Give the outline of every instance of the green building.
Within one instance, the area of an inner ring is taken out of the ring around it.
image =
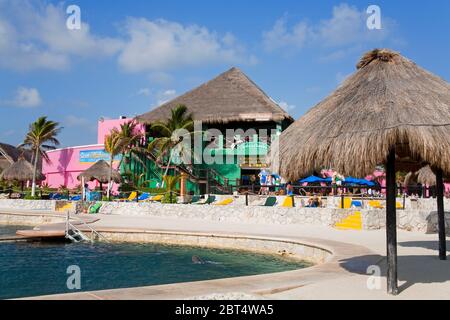
[[[201,153],[205,156],[214,159],[213,163],[204,160],[190,165],[171,165],[170,170],[176,170],[188,176],[188,190],[197,193],[225,193],[232,192],[230,186],[250,185],[254,181],[261,169],[266,167],[264,160],[270,146],[271,141],[293,122],[292,117],[275,102],[239,69],[233,68],[226,72],[190,91],[144,114],[137,117],[138,121],[145,124],[147,128],[155,121],[163,121],[169,118],[172,109],[179,105],[185,105],[196,123],[201,126],[201,130],[211,132],[201,144]],[[134,172],[145,175],[145,179],[152,188],[161,180],[165,167],[159,166],[152,159],[147,159],[146,170],[137,163]],[[152,134],[146,129],[148,142],[152,140]]]

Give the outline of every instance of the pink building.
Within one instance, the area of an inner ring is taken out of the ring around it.
[[[104,160],[109,161],[109,154],[104,151],[104,137],[114,128],[118,128],[125,123],[132,120],[128,118],[122,118],[118,119],[106,120],[100,119],[98,122],[97,144],[69,147],[46,152],[51,162],[47,163],[44,160],[42,173],[47,177],[44,182],[53,188],[64,186],[70,189],[77,187],[80,183],[77,178],[80,173],[87,169],[99,160]],[[89,182],[89,188],[98,187],[98,182]],[[113,166],[115,169],[119,164],[118,159],[114,161]],[[139,130],[143,132],[145,127],[139,125]]]

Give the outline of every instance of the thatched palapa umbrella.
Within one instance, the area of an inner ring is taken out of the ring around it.
[[[418,66],[398,53],[387,49],[376,49],[365,54],[357,66],[357,71],[324,100],[310,110],[280,135],[278,150],[276,148],[271,156],[277,158],[280,168],[273,168],[288,180],[293,180],[325,167],[330,167],[346,175],[364,176],[371,173],[377,165],[384,164],[386,168],[387,188],[386,222],[388,250],[388,293],[397,294],[396,196],[395,187],[395,170],[415,171],[428,163],[437,176],[438,211],[439,221],[440,259],[446,259],[444,214],[443,203],[443,174],[450,174],[450,92],[450,84]]]
[[[17,161],[13,163],[1,173],[0,178],[1,179],[9,181],[16,181],[21,182],[22,186],[22,191],[24,182],[33,180],[33,167],[31,163],[27,161],[22,155]],[[36,174],[36,180],[39,181],[45,180],[45,176],[38,170]]]
[[[77,178],[80,182],[84,179],[86,181],[91,181],[98,180],[101,184],[109,182],[110,167],[108,163],[104,160],[100,160],[80,174]],[[121,177],[120,173],[116,170],[112,170],[111,180],[117,183],[121,183]]]
[[[406,176],[404,182],[404,186],[407,187],[414,184],[420,183],[420,184],[432,187],[432,186],[436,186],[436,176],[429,165],[428,165],[415,172],[409,172]]]

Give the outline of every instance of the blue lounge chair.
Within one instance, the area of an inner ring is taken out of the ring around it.
[[[149,199],[150,198],[150,194],[148,193],[144,193],[142,194],[138,197],[138,201],[144,201]]]
[[[362,207],[362,205],[361,201],[352,201],[351,203],[351,207]]]

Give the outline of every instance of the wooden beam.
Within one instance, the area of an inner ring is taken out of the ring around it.
[[[386,166],[386,186],[387,190],[386,197],[386,232],[387,254],[387,292],[392,295],[398,295],[397,265],[397,239],[396,206],[396,185],[395,152],[395,148],[392,148],[389,153]]]
[[[437,204],[438,223],[439,241],[439,256],[440,260],[446,260],[446,237],[445,222],[444,199],[444,193],[443,172],[441,168],[436,171],[436,182]]]

